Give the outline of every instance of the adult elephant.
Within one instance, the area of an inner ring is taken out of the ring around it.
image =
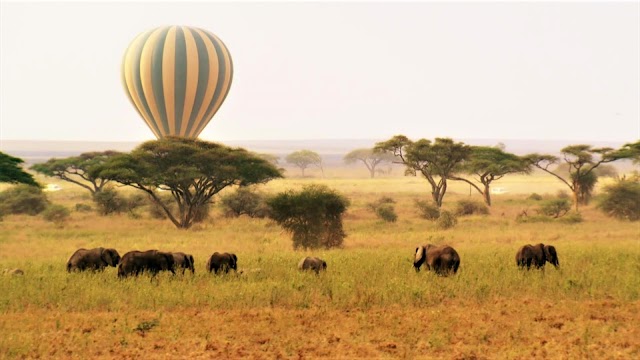
[[[83,248],[76,250],[67,262],[66,267],[68,272],[74,271],[95,270],[103,271],[106,266],[116,267],[121,259],[120,255],[115,249],[99,247],[100,248],[86,249]]]
[[[416,272],[420,272],[420,268],[423,264],[427,270],[433,270],[437,275],[446,276],[451,273],[456,274],[460,264],[460,258],[455,249],[448,245],[438,246],[427,244],[426,245],[417,247],[415,251],[414,266]]]
[[[314,270],[318,275],[320,271],[326,271],[327,265],[325,261],[317,257],[306,257],[301,259],[298,265],[298,269],[304,271],[309,270]]]
[[[124,255],[118,267],[118,277],[123,278],[132,275],[138,276],[141,273],[148,271],[154,276],[161,271],[169,271],[175,275],[174,267],[175,267],[174,259],[172,254],[167,252],[163,252],[156,250],[149,250],[144,252],[138,251],[131,251],[125,254]]]
[[[187,254],[180,252],[171,252],[174,260],[174,264],[177,269],[182,269],[182,273],[183,275],[186,269],[190,270],[193,274],[195,273],[194,260],[193,256],[191,254]]]
[[[220,272],[228,273],[231,269],[237,272],[237,256],[232,253],[222,253],[216,252],[211,255],[206,264],[206,269],[209,273],[213,271],[216,275]]]
[[[557,268],[559,267],[559,261],[557,252],[554,246],[553,246],[540,243],[536,245],[532,245],[528,244],[521,247],[516,254],[516,263],[518,267],[527,269],[528,271],[532,266],[538,269],[544,269],[546,262],[549,262]]]

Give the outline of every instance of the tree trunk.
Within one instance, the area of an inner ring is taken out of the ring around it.
[[[490,188],[489,184],[485,184],[484,187],[484,192],[482,192],[482,194],[484,198],[484,200],[487,206],[491,207],[491,201]]]

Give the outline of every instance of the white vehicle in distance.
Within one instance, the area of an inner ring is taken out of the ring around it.
[[[491,194],[495,194],[498,195],[508,193],[508,192],[509,191],[502,187],[496,187],[491,189]]]
[[[63,188],[56,184],[47,184],[43,190],[45,192],[53,192],[57,191],[62,190],[62,189]]]

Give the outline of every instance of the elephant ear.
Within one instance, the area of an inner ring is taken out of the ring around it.
[[[114,263],[115,259],[113,259],[112,254],[109,250],[109,249],[100,248],[100,256],[103,261],[108,265],[111,266],[115,266]]]

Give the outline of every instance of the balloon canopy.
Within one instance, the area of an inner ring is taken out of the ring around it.
[[[212,118],[226,98],[231,85],[233,74],[233,64],[228,50],[222,41],[212,33],[198,28],[182,26],[164,26],[141,33],[132,41],[125,53],[122,65],[122,79],[126,93],[142,118],[158,139],[168,136],[177,136],[189,138],[196,138]]]

